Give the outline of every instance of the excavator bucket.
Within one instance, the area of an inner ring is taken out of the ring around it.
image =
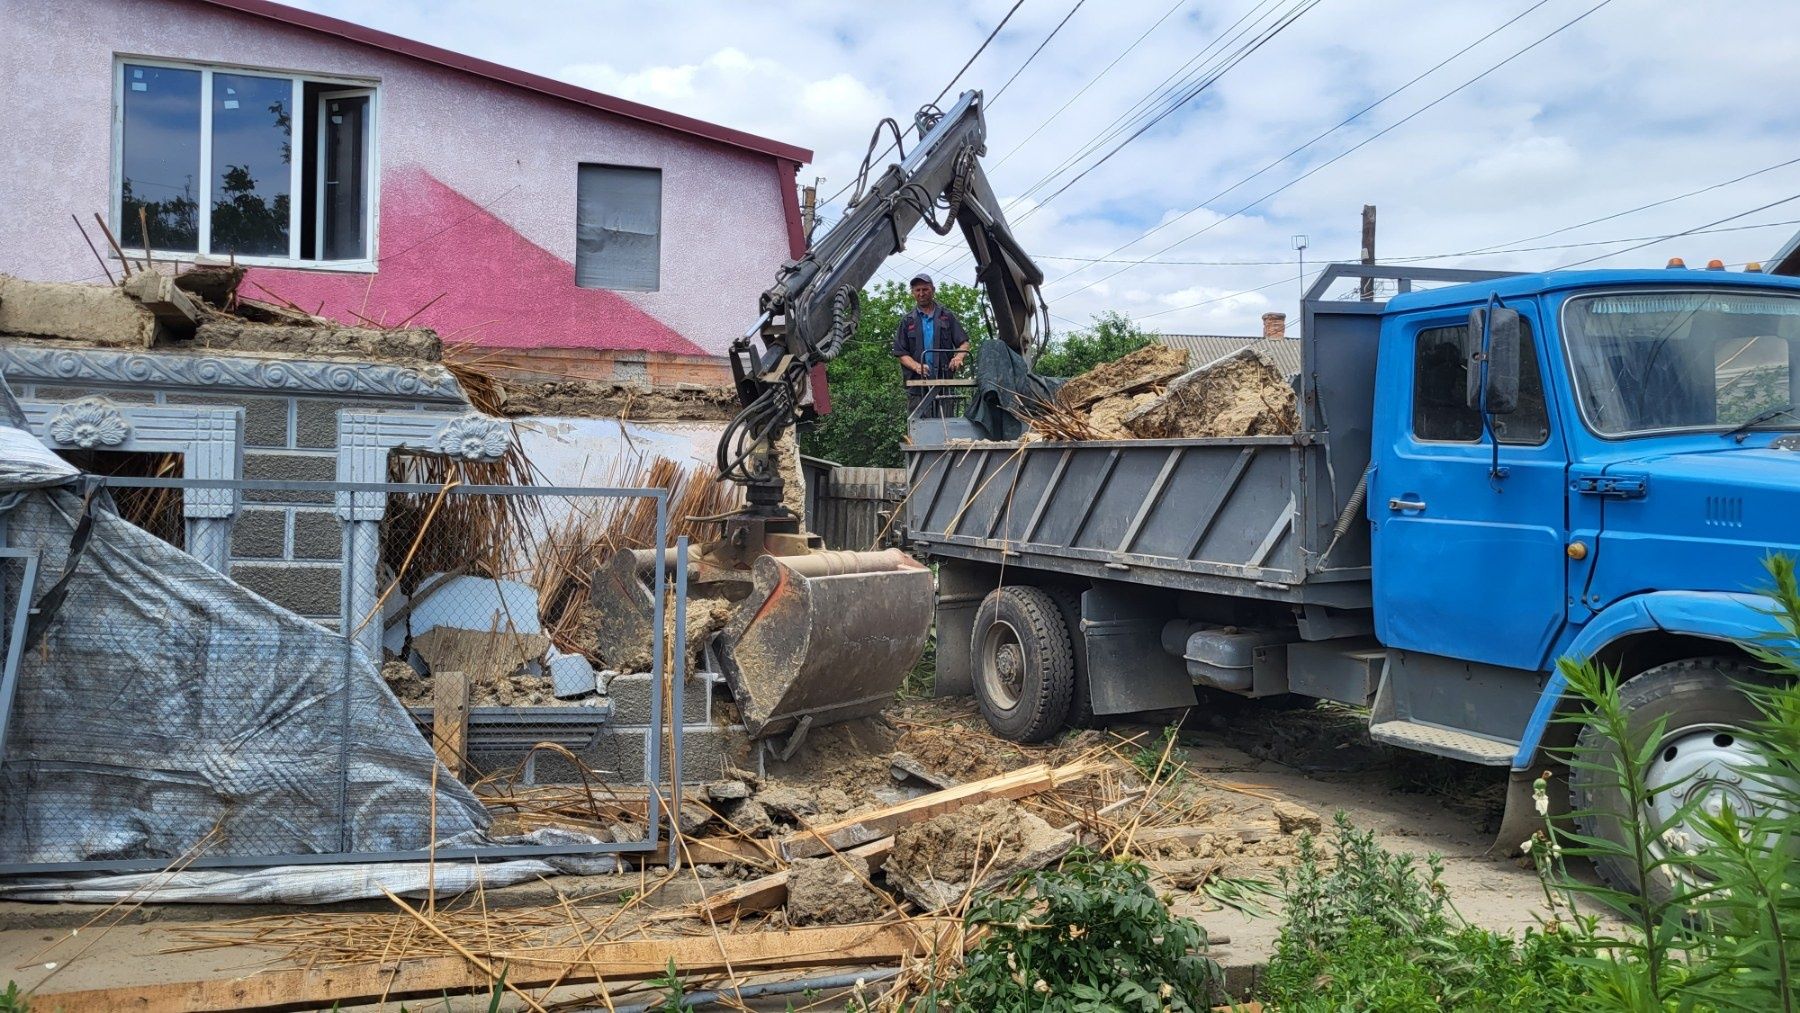
[[[899,550],[872,552],[828,551],[796,556],[762,556],[753,564],[753,589],[719,637],[719,658],[748,732],[758,738],[793,732],[802,735],[808,726],[828,724],[874,713],[889,702],[921,655],[931,628],[934,585],[930,570]]]

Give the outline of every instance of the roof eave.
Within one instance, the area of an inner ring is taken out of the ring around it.
[[[810,163],[812,150],[605,94],[360,25],[265,0],[195,0],[205,4],[310,30],[574,103],[712,141],[800,163]]]

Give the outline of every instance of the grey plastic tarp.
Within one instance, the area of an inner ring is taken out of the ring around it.
[[[434,754],[371,661],[349,639],[273,604],[115,514],[103,496],[95,498],[93,530],[59,610],[21,664],[0,771],[0,862],[33,864],[138,859],[172,863],[184,856],[240,860],[348,853],[347,861],[430,846]],[[39,552],[36,599],[63,574],[84,502],[73,486],[80,476],[23,429],[23,415],[0,380],[0,531],[7,546]],[[435,839],[484,840],[490,816],[468,788],[447,774],[437,778]],[[9,614],[18,597],[22,566],[7,565],[0,603]]]

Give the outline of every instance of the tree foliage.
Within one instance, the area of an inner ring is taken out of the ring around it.
[[[900,365],[890,350],[901,319],[915,308],[906,286],[890,281],[864,290],[858,331],[827,368],[832,410],[820,420],[804,428],[800,436],[803,453],[848,466],[865,467],[902,467],[900,447],[906,435],[907,406]],[[947,282],[937,288],[937,300],[958,317],[977,348],[987,335],[984,293],[972,287]]]
[[[901,319],[915,308],[908,289],[896,281],[865,289],[857,333],[827,368],[831,399],[831,413],[801,431],[801,448],[805,454],[856,467],[900,467],[903,463],[900,448],[906,434],[906,400],[901,369],[889,349]],[[1054,339],[1035,365],[1036,372],[1049,376],[1074,376],[1149,344],[1156,337],[1115,311],[1096,315],[1091,326]],[[985,293],[971,286],[947,283],[938,288],[937,300],[955,314],[969,333],[976,356],[989,334]]]
[[[1034,370],[1041,375],[1056,377],[1073,377],[1152,343],[1157,337],[1156,333],[1142,329],[1127,317],[1114,310],[1095,315],[1089,327],[1074,331],[1054,340],[1034,365]]]

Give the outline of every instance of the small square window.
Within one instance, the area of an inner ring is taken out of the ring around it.
[[[578,166],[576,284],[581,287],[633,291],[657,291],[660,279],[660,231],[661,169],[585,164]]]

